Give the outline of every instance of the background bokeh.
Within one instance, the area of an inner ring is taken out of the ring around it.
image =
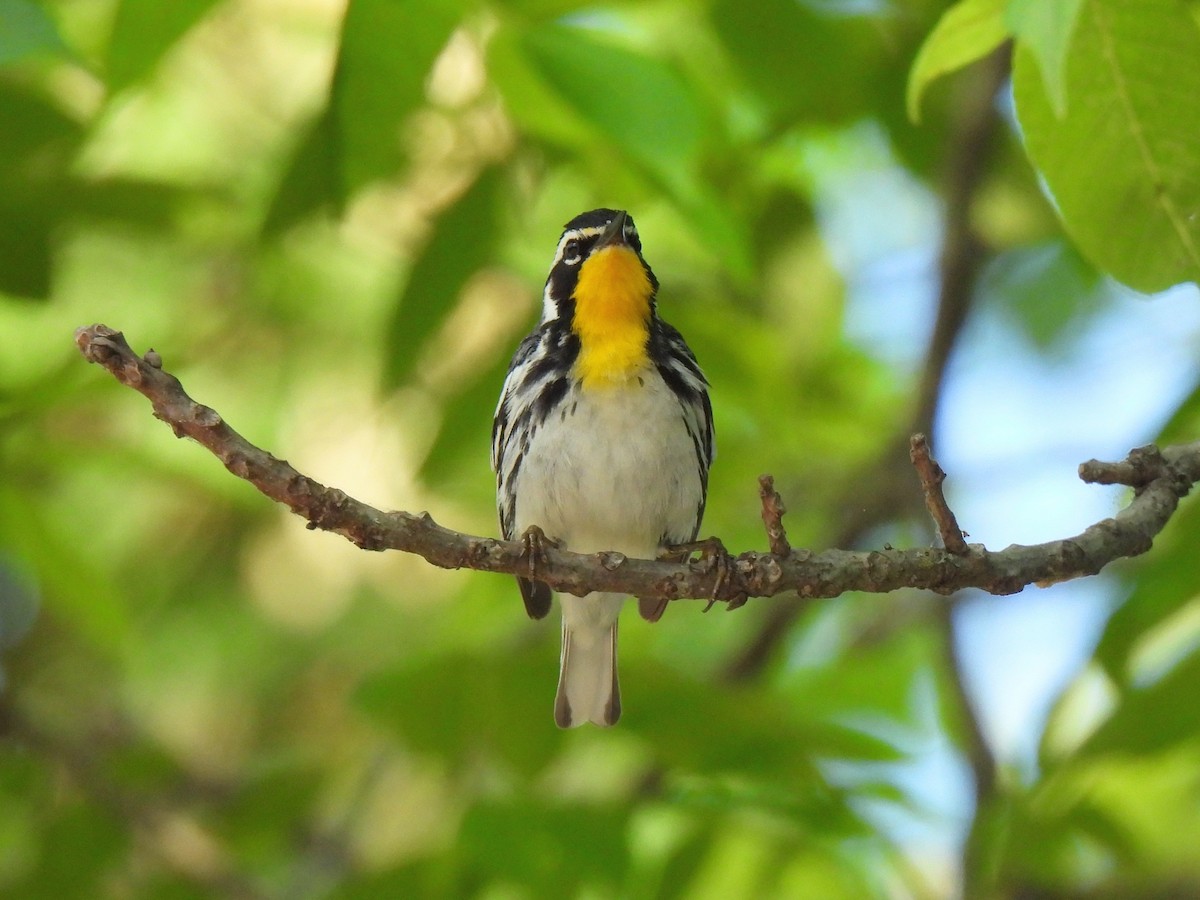
[[[928,545],[933,539],[907,459],[907,435],[929,430],[963,528],[991,549],[1067,537],[1120,508],[1124,492],[1080,484],[1074,467],[1155,440],[1195,440],[1200,409],[1200,309],[1198,277],[1200,15],[1176,0],[1081,0],[1045,5],[1017,0],[655,0],[641,4],[529,0],[0,0],[0,788],[0,895],[23,898],[730,897],[1200,897],[1199,506],[1187,501],[1149,554],[1093,578],[1009,597],[898,592],[802,603],[792,596],[755,600],[733,613],[681,601],[654,627],[630,615],[622,631],[623,719],[615,729],[554,729],[558,621],[529,622],[510,578],[439,570],[412,556],[366,553],[289,515],[155,419],[145,401],[78,356],[72,330],[99,321],[121,330],[254,443],[378,508],[430,511],[441,524],[477,534],[496,533],[489,445],[492,412],[511,352],[539,315],[541,285],[563,222],[595,205],[630,209],[661,284],[660,312],[686,335],[712,382],[718,445],[705,528],[734,551],[763,547],[756,476],[776,475],[792,544],[817,549]]]

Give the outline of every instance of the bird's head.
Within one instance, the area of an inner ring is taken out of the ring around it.
[[[653,310],[658,281],[641,254],[641,242],[632,217],[626,211],[603,208],[586,212],[574,218],[566,225],[558,244],[545,289],[543,321],[561,317],[570,322],[574,330],[585,334],[590,330],[603,329],[610,320],[619,324],[636,321],[647,322]]]

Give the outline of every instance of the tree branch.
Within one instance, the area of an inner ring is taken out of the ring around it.
[[[946,594],[971,586],[994,594],[1011,594],[1030,584],[1044,585],[1095,574],[1112,560],[1145,553],[1200,474],[1200,442],[1164,449],[1159,475],[1145,482],[1126,509],[1070,538],[1031,546],[1014,545],[995,553],[975,543],[959,555],[940,548],[855,552],[837,549],[820,552],[792,548],[787,554],[747,551],[734,558],[724,574],[702,560],[681,562],[638,560],[611,553],[582,554],[547,546],[534,574],[523,543],[460,533],[437,525],[428,513],[384,512],[317,482],[243,438],[214,410],[189,398],[178,380],[163,369],[158,353],[140,358],[118,332],[101,324],[76,330],[75,341],[84,356],[151,400],[155,416],[170,425],[177,436],[192,438],[216,455],[228,470],[307,520],[308,526],[340,534],[364,550],[392,549],[418,554],[434,565],[536,577],[557,591],[581,595],[594,591],[620,592],[644,598],[730,600],[794,591],[802,598],[834,597],[846,591],[885,592],[902,588],[919,588]],[[1090,471],[1118,471],[1137,465],[1132,459],[1108,468],[1092,462]],[[772,542],[782,550],[782,534]]]

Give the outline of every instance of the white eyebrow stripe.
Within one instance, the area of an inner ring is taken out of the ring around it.
[[[580,239],[598,236],[603,232],[605,226],[598,226],[579,229],[575,229],[565,232],[560,240],[556,253],[551,265],[551,269],[555,266],[563,259],[563,255],[566,245],[572,240]]]

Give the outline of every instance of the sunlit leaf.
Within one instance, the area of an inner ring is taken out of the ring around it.
[[[1158,436],[1158,440],[1164,445],[1186,442],[1192,440],[1194,435],[1200,432],[1200,383],[1196,383],[1189,394],[1172,413],[1171,417]]]
[[[1125,684],[1130,677],[1129,662],[1135,646],[1145,634],[1175,613],[1200,593],[1200,573],[1195,564],[1194,548],[1200,537],[1200,504],[1185,503],[1155,542],[1155,557],[1152,565],[1147,561],[1139,561],[1138,576],[1128,597],[1110,617],[1096,650],[1096,657],[1111,678],[1119,685]]]
[[[919,121],[921,98],[930,83],[944,75],[957,70],[985,56],[1000,45],[1010,35],[1004,14],[1008,0],[959,0],[942,17],[921,48],[910,71],[907,90],[907,108],[910,119],[915,122]]]
[[[524,33],[522,43],[541,76],[581,116],[595,127],[600,135],[655,172],[666,172],[694,161],[701,134],[700,110],[687,84],[669,64],[647,55],[633,52],[593,36],[586,29],[563,26],[545,26]]]
[[[506,110],[526,138],[544,140],[556,145],[582,150],[599,137],[599,133],[571,103],[568,99],[562,96],[543,78],[534,58],[525,49],[523,31],[513,28],[502,28],[488,44],[488,62],[497,88],[504,99]]]
[[[433,235],[413,265],[401,294],[388,332],[386,345],[388,365],[385,375],[385,384],[390,387],[402,383],[410,374],[426,341],[458,301],[460,291],[473,274],[493,257],[500,235],[495,225],[502,180],[497,170],[486,170],[474,183],[436,222]]]
[[[402,125],[426,99],[426,84],[433,65],[460,21],[469,0],[352,0],[344,17],[338,56],[327,105],[305,127],[286,161],[264,223],[266,233],[275,235],[322,208],[340,214],[351,197],[366,184],[401,175],[406,159]],[[397,35],[403,35],[402,49],[397,47]]]
[[[1194,653],[1153,684],[1142,687],[1129,686],[1122,695],[1115,713],[1080,747],[1079,756],[1090,756],[1110,753],[1147,754],[1161,752],[1180,742],[1193,741],[1200,735],[1200,704],[1193,702],[1197,685],[1200,681],[1200,653]]]
[[[341,168],[341,179],[347,197],[371,181],[399,175],[404,157],[400,124],[425,99],[425,85],[434,61],[457,26],[465,3],[457,0],[352,0],[346,14],[331,100],[335,119],[336,143],[332,151]],[[403,46],[397,46],[398,36],[403,36]]]
[[[1018,114],[1029,152],[1054,197],[1067,230],[1092,264],[1136,289],[1151,292],[1200,277],[1200,158],[1190,149],[1200,123],[1200,106],[1193,101],[1200,93],[1200,30],[1176,0],[1145,0],[1136,4],[1113,0],[1089,0],[1079,19],[1067,67],[1066,88],[1071,101],[1063,118],[1055,115],[1031,50],[1021,49],[1016,56],[1014,87]],[[1169,90],[1164,87],[1163,74],[1170,72]]]
[[[172,0],[166,3],[155,0],[120,0],[108,49],[107,78],[110,90],[116,92],[148,75],[180,38],[216,4],[218,0]]]
[[[1060,116],[1065,112],[1067,101],[1065,78],[1067,57],[1074,29],[1083,0],[1009,0],[1004,18],[1015,37],[1037,57],[1041,73],[1055,113]]]

